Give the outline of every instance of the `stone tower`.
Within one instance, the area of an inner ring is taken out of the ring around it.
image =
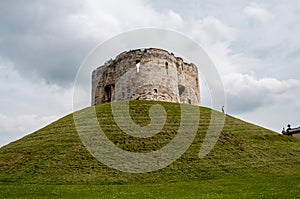
[[[126,51],[120,54],[113,60],[109,60],[103,65],[94,70],[92,74],[92,105],[119,100],[152,100],[185,103],[196,105],[200,105],[200,93],[197,67],[193,64],[185,63],[182,58],[173,56],[174,54],[161,49],[150,48],[148,49],[141,49]]]

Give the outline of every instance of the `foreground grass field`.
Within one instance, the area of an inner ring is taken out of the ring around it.
[[[140,185],[142,184],[119,185],[30,185],[26,184],[18,185],[1,185],[0,188],[1,198],[151,198],[155,199],[160,198],[168,198],[172,199],[177,198],[257,198],[276,198],[280,199],[285,198],[300,198],[300,193],[299,178],[290,176],[289,177],[277,178],[279,177],[265,179],[261,178],[238,178],[240,177],[209,180],[171,183],[150,184]]]
[[[201,107],[193,107],[199,109],[200,121],[197,135],[189,149],[177,161],[165,168],[154,172],[138,174],[126,173],[110,168],[95,159],[85,148],[79,138],[74,125],[73,115],[69,115],[31,134],[0,149],[0,197],[7,198],[19,197],[24,198],[158,198],[300,198],[300,142],[294,138],[280,135],[260,127],[226,115],[225,125],[217,143],[212,151],[205,158],[199,159],[198,155],[209,124],[212,110]],[[130,114],[134,121],[143,126],[150,124],[149,109],[153,104],[159,103],[164,106],[167,114],[167,121],[161,132],[150,138],[138,138],[130,136],[120,130],[114,121],[109,103],[96,106],[96,111],[99,123],[109,139],[118,147],[131,152],[147,152],[159,149],[169,143],[176,135],[180,121],[180,104],[143,101],[130,101]],[[85,122],[84,127],[90,129],[89,125]]]

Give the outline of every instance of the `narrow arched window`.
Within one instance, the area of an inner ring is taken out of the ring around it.
[[[139,72],[140,64],[140,60],[136,60],[136,70],[138,74]]]
[[[167,75],[168,73],[168,62],[165,62],[165,67]]]

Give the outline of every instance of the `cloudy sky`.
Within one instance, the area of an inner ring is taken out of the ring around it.
[[[300,0],[291,0],[287,2],[282,0],[265,1],[227,0],[175,0],[151,0],[106,1],[86,0],[20,1],[1,0],[0,6],[0,147],[36,130],[67,114],[72,112],[72,102],[73,86],[77,70],[88,53],[97,45],[112,37],[127,31],[143,28],[160,28],[178,31],[197,42],[208,54],[216,65],[224,85],[227,99],[226,112],[247,121],[278,131],[289,122],[294,126],[300,126],[299,110],[300,106],[300,16]],[[209,106],[208,100],[202,98],[204,105]]]

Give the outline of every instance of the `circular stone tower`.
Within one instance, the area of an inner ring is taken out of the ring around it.
[[[196,105],[200,105],[200,93],[197,67],[191,63],[189,64],[184,62],[182,58],[173,56],[174,54],[161,49],[151,48],[147,49],[139,49],[121,53],[113,60],[109,60],[103,65],[94,70],[92,74],[92,105],[119,100],[152,100],[172,102],[185,103]]]

